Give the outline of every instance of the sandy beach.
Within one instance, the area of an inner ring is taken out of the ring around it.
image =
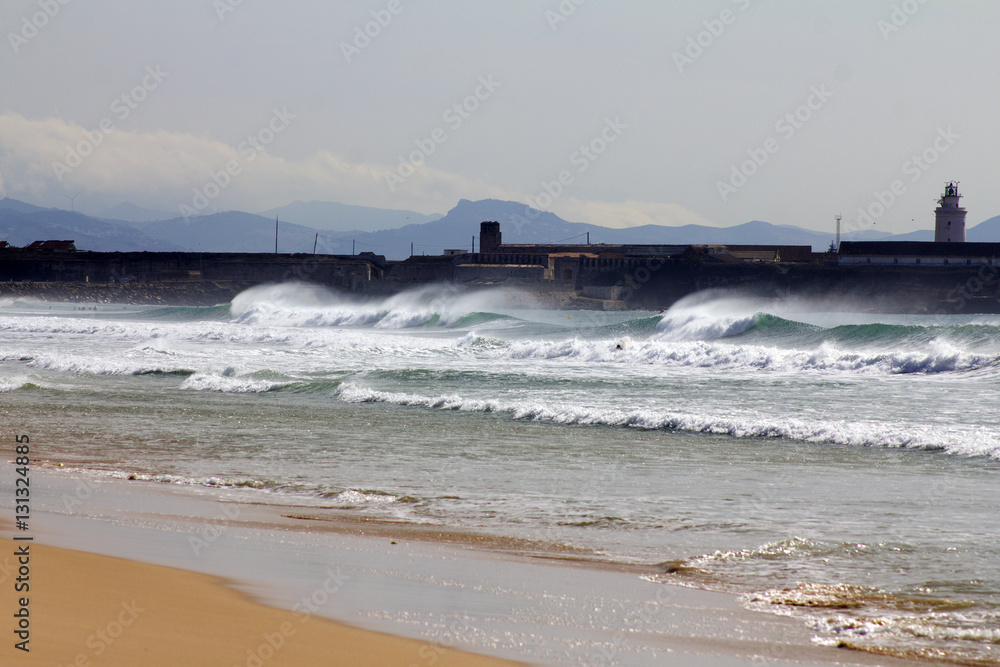
[[[0,653],[3,665],[165,665],[410,665],[431,656],[438,665],[507,665],[516,663],[342,625],[312,614],[269,608],[228,587],[224,581],[210,576],[160,566],[46,546],[42,544],[30,544],[30,562],[39,582],[30,591],[30,652],[20,651],[8,640]],[[13,595],[4,595],[4,618],[12,618]],[[11,554],[20,543],[4,540],[4,554]]]
[[[471,665],[514,664],[494,655],[539,664],[631,665],[785,665],[902,665],[906,661],[813,644],[808,628],[791,619],[747,611],[731,595],[652,583],[632,572],[579,558],[526,557],[500,544],[470,540],[392,525],[368,526],[318,518],[308,521],[272,507],[211,502],[192,492],[154,483],[88,479],[36,467],[33,475],[50,500],[32,516],[37,530],[31,543],[31,653],[21,653],[8,640],[0,651],[5,665],[375,665]],[[18,601],[8,585],[4,585],[3,617],[11,620]],[[65,498],[79,497],[81,488],[89,489],[84,502],[65,512]],[[4,554],[13,554],[16,545],[5,539]]]

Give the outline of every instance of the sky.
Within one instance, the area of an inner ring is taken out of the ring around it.
[[[838,213],[846,230],[871,229],[897,233],[932,228],[934,208],[946,181],[958,180],[970,226],[1000,213],[997,64],[1000,60],[1000,3],[993,0],[505,0],[387,0],[331,2],[315,0],[171,0],[167,2],[100,0],[4,0],[0,7],[0,196],[94,213],[125,200],[178,216],[230,210],[263,211],[300,199],[444,214],[463,198],[521,201],[573,221],[610,226],[705,224],[726,227],[754,220],[831,231]]]

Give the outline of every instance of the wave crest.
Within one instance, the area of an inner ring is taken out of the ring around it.
[[[406,291],[383,299],[371,301],[357,301],[322,287],[300,283],[284,283],[252,288],[235,297],[230,308],[231,315],[239,324],[302,327],[372,327],[380,329],[407,329],[424,326],[467,327],[507,317],[490,309],[504,306],[512,294],[498,290],[471,292],[447,285],[430,286]]]

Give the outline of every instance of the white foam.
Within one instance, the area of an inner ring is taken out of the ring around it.
[[[0,393],[7,393],[16,391],[31,383],[31,380],[26,376],[17,376],[13,377],[0,377]]]
[[[396,496],[382,493],[367,493],[352,489],[348,489],[338,494],[332,501],[338,505],[359,506],[384,505],[395,503],[398,499]]]
[[[182,389],[231,393],[262,393],[291,383],[257,379],[252,377],[237,375],[223,371],[221,374],[197,373],[185,379],[181,386]]]
[[[357,301],[322,287],[300,283],[284,283],[279,285],[261,286],[246,291],[234,298],[230,312],[239,324],[293,327],[356,327],[373,326],[380,329],[398,330],[424,326],[436,321],[442,326],[452,326],[470,313],[485,311],[501,307],[513,297],[510,293],[498,290],[465,292],[449,285],[434,285],[408,290],[399,294],[373,301]]]
[[[574,425],[598,425],[655,429],[668,429],[746,438],[784,438],[811,443],[894,448],[935,449],[966,456],[989,456],[1000,460],[1000,435],[975,426],[955,425],[946,431],[937,427],[870,420],[840,421],[798,419],[780,416],[692,414],[649,409],[627,410],[467,397],[456,394],[434,396],[369,389],[349,382],[338,388],[338,398],[349,403],[380,402],[435,409],[506,414],[515,419]]]
[[[805,619],[813,630],[822,633],[812,639],[813,643],[834,647],[846,641],[858,647],[878,648],[879,652],[897,653],[908,656],[925,652],[925,657],[940,657],[941,645],[947,645],[949,657],[969,660],[978,665],[983,658],[990,663],[995,656],[990,647],[1000,642],[1000,614],[985,610],[961,610],[959,606],[918,600],[904,601],[882,592],[843,584],[828,585],[812,583],[800,583],[793,588],[771,589],[744,595],[740,600],[750,609]]]
[[[523,360],[566,360],[593,363],[616,363],[733,370],[789,372],[836,372],[870,374],[889,374],[962,372],[994,368],[1000,373],[1000,356],[965,352],[943,342],[930,345],[925,349],[886,352],[874,350],[864,351],[843,350],[830,343],[824,343],[815,349],[805,350],[718,341],[667,341],[656,339],[632,343],[619,349],[614,340],[585,340],[573,338],[558,341],[536,340],[510,342],[494,346],[489,350],[482,350],[482,346],[471,346],[471,339],[463,339],[458,346],[500,359]]]
[[[755,314],[739,316],[715,316],[691,313],[683,314],[673,314],[667,313],[657,325],[657,334],[660,339],[674,341],[711,340],[735,336],[745,332],[756,324],[757,319]]]
[[[739,335],[753,327],[757,320],[757,313],[762,311],[764,307],[762,302],[755,300],[728,298],[720,298],[712,292],[702,292],[683,298],[671,306],[663,316],[657,326],[657,336],[663,340],[680,341],[696,341],[712,340]]]

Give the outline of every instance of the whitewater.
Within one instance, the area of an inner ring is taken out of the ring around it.
[[[512,537],[591,558],[649,566],[648,579],[737,592],[748,607],[797,617],[815,630],[815,641],[907,656],[989,662],[1000,657],[1000,316],[892,315],[824,310],[823,305],[747,300],[720,294],[695,295],[664,312],[551,311],[534,306],[526,295],[497,290],[468,293],[439,285],[378,300],[354,300],[308,284],[257,287],[213,308],[56,304],[19,300],[0,301],[0,406],[9,420],[27,424],[49,446],[48,465],[83,474],[176,485],[246,500]]]

